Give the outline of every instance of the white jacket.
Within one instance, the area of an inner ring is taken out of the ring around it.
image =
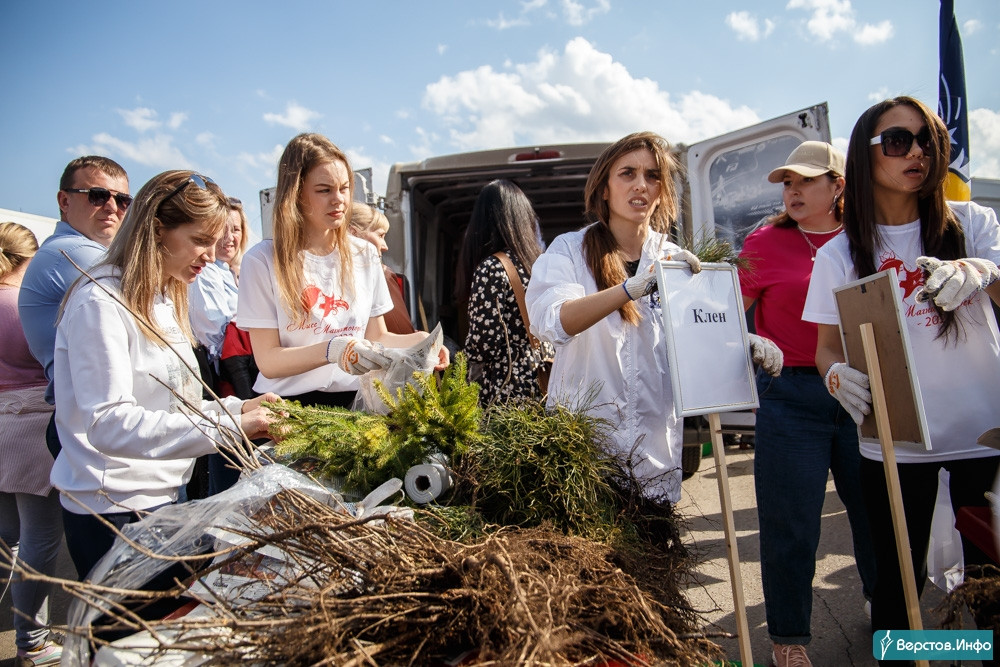
[[[131,314],[91,281],[72,291],[57,329],[55,350],[56,422],[62,448],[53,466],[50,480],[61,492],[62,507],[74,513],[108,513],[147,509],[177,500],[178,488],[190,479],[195,457],[216,451],[214,441],[220,437],[217,422],[237,432],[237,423],[225,416],[218,402],[202,400],[198,379],[180,362],[178,355],[198,372],[190,342],[177,324],[171,300],[159,297],[154,306],[154,315],[174,349],[161,347],[143,335]],[[158,378],[215,421],[187,414],[181,403]],[[118,294],[118,280],[104,267],[95,275],[103,285]],[[230,397],[223,404],[238,419],[243,401]]]
[[[664,496],[672,502],[680,500],[682,436],[682,421],[674,416],[671,385],[665,345],[662,340],[662,317],[657,294],[636,300],[642,319],[638,326],[627,325],[616,311],[583,332],[571,337],[561,328],[560,313],[562,303],[599,291],[585,260],[582,244],[585,230],[559,235],[535,263],[525,295],[533,334],[557,347],[549,385],[548,403],[583,409],[610,422],[613,428],[614,445],[625,454],[635,449],[634,469],[639,479],[656,479],[647,489],[648,496]],[[646,267],[664,252],[680,249],[660,234],[650,232],[644,244],[639,266]]]

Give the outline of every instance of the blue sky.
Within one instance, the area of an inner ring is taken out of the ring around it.
[[[390,165],[469,150],[552,143],[613,140],[636,129],[654,129],[673,142],[690,143],[821,102],[828,102],[833,140],[844,147],[856,117],[876,100],[895,94],[910,94],[936,107],[938,66],[938,3],[932,0],[708,0],[704,2],[597,0],[347,2],[331,1],[73,2],[4,0],[0,12],[0,207],[55,217],[57,180],[69,159],[91,152],[110,156],[127,168],[133,193],[153,175],[170,168],[192,168],[214,178],[228,193],[246,201],[253,226],[259,225],[258,190],[274,185],[277,159],[288,140],[300,131],[321,131],[346,151],[356,168],[373,167],[375,189],[383,194]],[[956,14],[963,39],[970,113],[972,175],[1000,179],[1000,1],[956,0]]]

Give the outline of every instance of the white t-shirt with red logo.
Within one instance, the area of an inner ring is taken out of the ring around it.
[[[922,272],[914,260],[923,253],[919,220],[905,225],[877,227],[881,238],[876,250],[876,271],[895,268],[899,277],[899,296],[928,427],[932,449],[927,452],[897,447],[895,452],[898,463],[919,462],[996,456],[997,451],[975,443],[981,434],[997,425],[1000,403],[1000,337],[988,294],[979,292],[956,309],[958,337],[938,338],[939,316],[929,304],[918,303],[914,297],[924,282]],[[839,319],[833,289],[857,279],[845,233],[830,241],[818,251],[802,318],[820,324],[839,325]],[[994,211],[971,202],[948,202],[964,228],[967,256],[984,258],[1000,264],[1000,226]],[[861,454],[868,459],[883,460],[878,442],[861,439]]]
[[[291,319],[281,302],[274,266],[273,240],[265,240],[253,247],[242,260],[237,313],[237,321],[242,329],[264,328],[277,329],[282,347],[300,347],[342,336],[363,338],[370,319],[384,314],[392,310],[392,301],[385,281],[380,258],[373,245],[353,237],[348,237],[353,249],[354,279],[354,295],[340,293],[340,257],[337,251],[321,257],[301,250],[305,286],[302,292],[303,301],[309,305],[309,318],[303,325]],[[359,378],[346,373],[334,364],[328,364],[299,375],[271,379],[259,374],[254,386],[256,392],[274,392],[284,397],[318,390],[333,392],[358,390]]]

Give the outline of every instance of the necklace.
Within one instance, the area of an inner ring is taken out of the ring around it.
[[[801,228],[798,224],[797,228],[800,233],[809,246],[811,253],[811,261],[815,262],[817,251],[818,253],[818,248],[810,239],[808,235],[811,234],[833,234],[840,231],[844,225],[841,224],[831,230],[823,231],[808,231]]]

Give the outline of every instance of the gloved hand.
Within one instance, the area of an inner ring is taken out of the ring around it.
[[[927,273],[924,287],[915,295],[918,302],[932,301],[945,311],[952,311],[977,292],[990,285],[1000,277],[1000,269],[991,261],[980,258],[968,258],[944,261],[931,257],[921,256],[916,259],[917,265]]]
[[[375,370],[387,368],[391,360],[383,353],[384,347],[379,343],[374,343],[365,339],[358,339],[346,336],[331,338],[328,344],[326,355],[328,362],[337,364],[344,371],[353,375],[362,375]]]
[[[701,263],[698,257],[689,250],[682,249],[666,255],[664,259],[668,261],[684,261],[688,263],[693,273],[699,273],[701,270]]]
[[[859,426],[863,421],[864,415],[870,414],[872,398],[869,389],[870,385],[868,375],[849,366],[845,363],[839,362],[832,365],[826,374],[825,383],[828,390],[840,403]]]
[[[643,296],[649,295],[657,289],[656,275],[654,270],[655,264],[650,264],[644,269],[638,271],[635,276],[626,280],[622,285],[631,300],[635,300]],[[662,257],[668,261],[684,261],[688,263],[693,273],[701,272],[701,264],[697,256],[687,250],[679,250]]]
[[[657,290],[657,278],[654,270],[655,264],[650,264],[645,268],[638,271],[635,276],[627,279],[623,284],[624,289],[631,300],[635,300],[652,293]]]
[[[783,364],[783,353],[773,341],[755,334],[749,334],[749,339],[753,362],[759,365],[770,375],[776,377],[780,375]]]

